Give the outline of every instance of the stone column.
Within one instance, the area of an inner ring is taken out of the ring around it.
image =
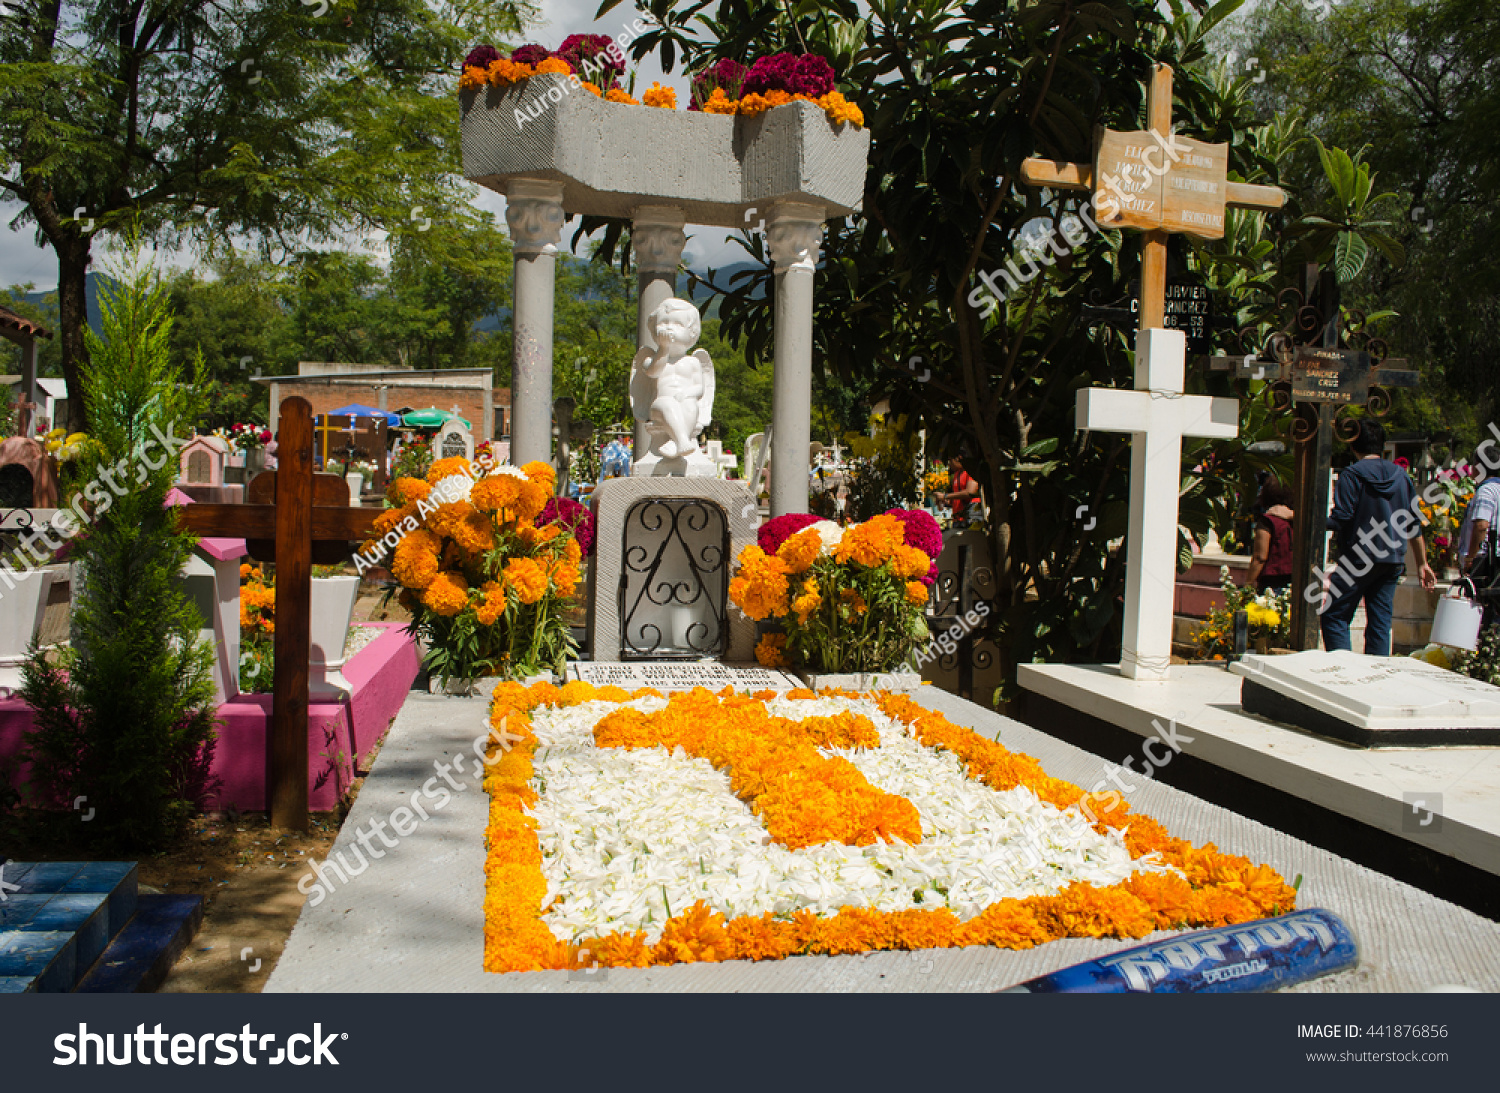
[[[807,511],[808,473],[810,437],[812,337],[814,273],[820,254],[824,210],[821,206],[779,201],[772,209],[765,231],[775,269],[774,364],[771,453],[770,515]]]
[[[514,281],[513,414],[511,462],[518,465],[532,460],[551,462],[553,317],[556,258],[561,229],[566,218],[562,205],[562,184],[543,180],[519,179],[508,184],[506,216],[513,244],[515,269]]]
[[[686,241],[684,211],[676,206],[640,206],[634,210],[631,239],[637,267],[638,309],[637,347],[656,348],[648,326],[648,317],[661,303],[675,295],[676,279]],[[647,453],[648,442],[644,423],[634,422],[633,459],[638,460]]]

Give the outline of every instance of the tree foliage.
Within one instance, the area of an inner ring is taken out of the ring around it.
[[[318,6],[263,0],[228,5],[206,0],[10,0],[0,34],[0,188],[23,205],[13,225],[29,224],[58,257],[62,369],[70,387],[73,429],[84,427],[78,371],[84,357],[83,285],[96,237],[137,226],[153,241],[218,249],[239,237],[255,238],[268,253],[291,253],[353,231],[382,228],[399,235],[424,220],[444,221],[469,192],[459,179],[458,117],[452,101],[452,74],[472,43],[511,34],[534,9],[522,0],[481,4],[419,0],[334,0]]]

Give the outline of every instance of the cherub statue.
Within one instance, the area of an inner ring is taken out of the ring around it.
[[[703,349],[688,353],[701,334],[699,311],[687,301],[671,297],[652,311],[647,322],[657,348],[641,347],[635,358],[630,387],[632,407],[635,418],[645,424],[650,438],[649,452],[666,459],[687,457],[699,452],[698,436],[711,419],[716,380],[710,355]]]

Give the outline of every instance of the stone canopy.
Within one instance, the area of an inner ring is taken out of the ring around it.
[[[732,118],[698,112],[671,111],[609,103],[572,86],[568,76],[534,76],[516,85],[464,93],[462,130],[464,173],[470,180],[502,193],[513,179],[551,180],[563,184],[562,203],[569,213],[630,219],[640,205],[671,205],[681,210],[687,222],[725,228],[754,228],[775,200],[821,205],[827,217],[846,216],[860,209],[870,137],[867,129],[833,125],[816,104],[799,101],[754,117]]]

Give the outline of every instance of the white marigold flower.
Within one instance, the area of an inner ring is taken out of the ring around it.
[[[820,556],[830,555],[842,538],[843,530],[838,524],[827,520],[821,520],[809,526],[819,535],[821,543]]]

